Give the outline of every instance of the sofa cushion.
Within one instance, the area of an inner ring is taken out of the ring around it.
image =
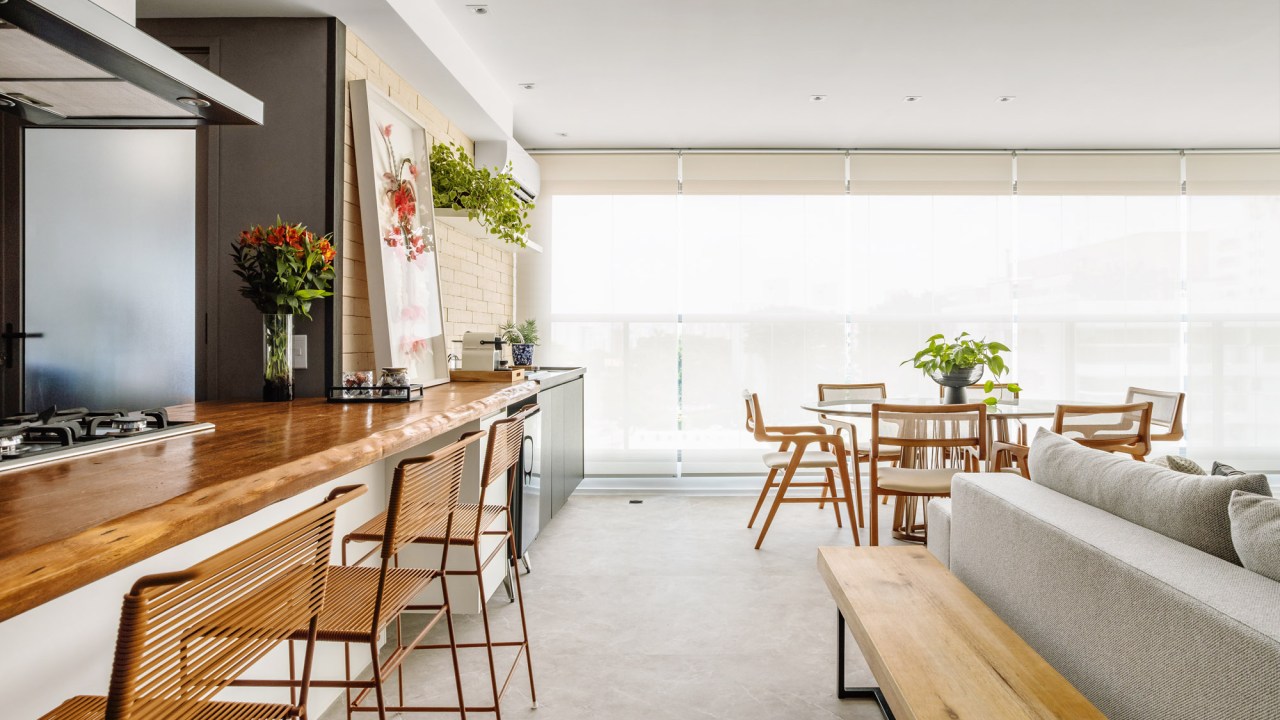
[[[1084,447],[1057,434],[1041,429],[1032,444],[1029,462],[1032,481],[1200,550],[1239,565],[1240,559],[1233,546],[1228,506],[1233,489],[1270,496],[1270,488],[1265,475],[1253,474],[1225,477],[1189,475],[1135,461],[1130,458]]]
[[[1247,474],[1243,471],[1239,470],[1232,466],[1215,460],[1212,465],[1212,469],[1210,474],[1217,476],[1233,476]]]
[[[1209,474],[1198,464],[1190,459],[1179,456],[1171,455],[1165,455],[1150,462],[1154,465],[1164,467],[1184,474],[1205,475]]]
[[[1232,493],[1229,505],[1232,540],[1245,568],[1280,582],[1280,499],[1248,493],[1237,490]]]

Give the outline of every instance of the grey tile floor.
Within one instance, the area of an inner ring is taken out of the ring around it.
[[[849,528],[836,529],[832,514],[810,505],[783,506],[761,550],[753,550],[756,532],[745,527],[755,498],[667,496],[574,496],[532,547],[532,573],[522,576],[540,708],[531,710],[528,677],[521,663],[502,702],[503,717],[545,720],[615,720],[685,718],[768,719],[880,718],[873,702],[836,699],[835,608],[816,570],[816,548],[821,545],[851,544]],[[405,691],[410,702],[453,704],[454,692],[447,651],[419,651],[405,665]],[[463,650],[462,663],[467,704],[486,705],[491,699],[483,650]],[[500,589],[489,604],[495,639],[515,637],[519,614]],[[853,640],[848,641],[848,684],[872,684],[872,677]],[[483,639],[479,616],[458,616],[460,642]],[[509,665],[514,651],[499,652],[499,665]],[[343,718],[341,710],[331,709],[322,720]],[[882,513],[882,538],[887,537],[888,513]],[[442,625],[432,636],[444,637]]]

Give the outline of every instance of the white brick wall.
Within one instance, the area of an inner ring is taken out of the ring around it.
[[[466,330],[496,330],[497,325],[511,318],[513,306],[514,270],[513,256],[437,222],[438,254],[446,335],[449,340],[459,339]],[[348,94],[345,115],[344,209],[343,246],[343,370],[375,368],[370,309],[352,132],[350,98]],[[348,30],[346,50],[346,81],[363,79],[385,92],[422,122],[434,142],[454,141],[471,154],[475,144],[442,113],[391,69],[356,35]]]

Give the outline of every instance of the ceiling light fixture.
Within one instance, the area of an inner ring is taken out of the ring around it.
[[[1016,96],[999,96],[996,100],[997,103],[1008,103],[1012,102],[1016,100]]]
[[[556,132],[555,134],[559,137],[568,137],[569,134],[566,132]]]
[[[903,102],[910,103],[915,103],[920,101],[923,99],[922,96],[906,96],[903,98]]]
[[[525,90],[534,90],[536,86],[535,83],[519,83],[519,87]]]
[[[475,5],[468,5],[466,6],[470,12],[476,15],[485,15],[489,13],[488,5],[477,4]]]
[[[193,97],[180,97],[176,100],[182,104],[186,105],[193,108],[207,108],[211,106],[211,102],[203,98]]]
[[[816,103],[825,101],[827,99],[827,95],[821,94],[816,94],[809,97],[810,101]]]

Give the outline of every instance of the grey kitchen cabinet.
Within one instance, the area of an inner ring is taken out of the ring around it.
[[[584,431],[583,396],[584,380],[579,377],[539,392],[537,400],[542,412],[542,488],[543,502],[539,518],[544,526],[563,506],[572,492],[578,487],[584,476],[583,435]]]

